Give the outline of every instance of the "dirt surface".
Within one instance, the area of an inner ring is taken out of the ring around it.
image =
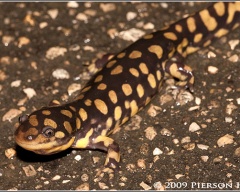
[[[71,93],[71,86],[78,88],[86,83],[90,77],[88,69],[91,60],[97,57],[101,53],[116,53],[133,42],[129,40],[124,40],[120,33],[134,28],[146,33],[156,30],[193,12],[206,7],[208,3],[122,3],[83,3],[73,4],[63,3],[0,3],[0,35],[2,40],[0,44],[0,122],[0,158],[0,189],[19,189],[63,190],[72,189],[160,189],[163,184],[168,189],[238,189],[240,180],[239,166],[240,152],[239,126],[240,84],[240,62],[238,57],[240,53],[239,36],[240,30],[238,29],[214,43],[209,47],[191,55],[187,58],[186,63],[193,68],[196,79],[194,95],[187,91],[180,94],[181,98],[175,99],[176,91],[169,90],[172,80],[167,81],[164,85],[162,90],[147,107],[123,126],[121,131],[112,136],[121,147],[121,169],[110,186],[106,176],[101,182],[94,182],[94,177],[97,169],[103,165],[106,154],[100,151],[78,150],[70,149],[59,154],[48,156],[40,156],[16,146],[13,138],[14,126],[21,114],[28,114],[34,110],[47,105],[53,99],[57,99],[63,103],[72,99],[76,96],[78,92]],[[64,79],[57,79],[53,72],[58,69],[65,69],[59,75]],[[187,99],[191,100],[185,104],[178,103]],[[229,43],[236,43],[235,47],[231,48]],[[216,67],[212,72],[210,66]]]

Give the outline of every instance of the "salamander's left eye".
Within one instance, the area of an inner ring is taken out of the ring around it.
[[[48,138],[53,137],[55,133],[53,128],[48,126],[49,127],[44,127],[42,133],[46,138]]]

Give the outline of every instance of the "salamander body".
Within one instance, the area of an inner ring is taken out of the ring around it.
[[[17,144],[26,149],[39,154],[50,154],[59,152],[71,147],[83,149],[99,149],[107,152],[107,157],[103,168],[99,171],[98,175],[100,180],[106,172],[112,177],[114,172],[118,167],[120,159],[119,146],[109,135],[119,129],[121,125],[127,121],[140,110],[149,103],[152,97],[158,93],[161,87],[165,76],[170,75],[179,79],[177,86],[193,90],[194,78],[191,68],[183,64],[184,58],[202,47],[208,46],[213,40],[225,35],[230,31],[238,27],[240,23],[240,2],[219,2],[213,4],[207,8],[176,22],[161,30],[144,36],[108,60],[106,64],[97,72],[80,92],[79,96],[72,102],[61,105],[56,102],[53,106],[45,107],[33,112],[29,115],[25,115],[19,118],[20,125],[15,132],[15,139]]]

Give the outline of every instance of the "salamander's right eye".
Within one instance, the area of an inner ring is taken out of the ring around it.
[[[22,123],[27,120],[29,116],[27,115],[22,115],[24,116],[20,116],[18,120],[20,124],[21,123]]]
[[[44,126],[42,133],[44,136],[44,137],[49,138],[53,137],[55,134],[55,132],[53,128],[49,126],[45,127]]]

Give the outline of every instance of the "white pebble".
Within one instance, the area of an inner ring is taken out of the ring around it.
[[[192,132],[198,131],[198,130],[202,128],[195,122],[192,122],[189,127],[189,131]]]
[[[39,24],[39,28],[42,29],[48,26],[48,23],[46,22],[42,22]]]
[[[82,155],[76,155],[74,159],[77,161],[80,161],[82,157],[80,156]]]
[[[218,68],[214,66],[208,66],[208,72],[211,74],[216,74],[218,72]]]
[[[134,19],[135,17],[136,19],[137,13],[135,12],[128,12],[126,16],[127,20],[130,21]]]
[[[51,9],[47,11],[49,12],[48,13],[51,18],[54,19],[58,16],[58,9]]]
[[[11,83],[11,87],[19,87],[21,83],[21,80],[16,80],[12,82]]]
[[[145,32],[141,30],[134,28],[124,31],[122,31],[119,33],[119,37],[127,41],[131,41],[135,42],[137,40],[142,36],[146,33]]]
[[[64,69],[58,68],[60,69],[55,69],[57,70],[53,71],[52,76],[57,79],[69,79],[70,77],[69,73]]]
[[[26,88],[22,90],[24,91],[23,92],[27,95],[28,99],[31,99],[34,95],[35,97],[36,93],[34,89],[32,88]]]
[[[204,162],[207,162],[209,158],[209,156],[201,156],[201,160]]]
[[[62,177],[59,175],[57,175],[53,177],[52,180],[55,181],[60,179]]]
[[[231,118],[233,117],[225,117],[225,122],[230,123],[231,123],[233,119]]]
[[[70,96],[75,92],[80,90],[81,88],[81,84],[74,83],[72,84],[68,87],[68,95]]]
[[[209,146],[207,145],[201,144],[197,144],[197,147],[200,149],[204,150],[208,150]]]
[[[52,47],[47,50],[46,54],[46,58],[49,59],[53,60],[55,58],[59,56],[64,56],[65,52],[67,52],[67,49],[63,47],[55,46],[57,47]]]
[[[155,148],[153,151],[153,155],[158,155],[163,154],[163,151],[158,148]]]
[[[71,1],[67,3],[67,7],[72,8],[78,8],[79,6],[79,4],[78,3],[74,1]]]
[[[217,143],[218,147],[224,147],[226,145],[231,144],[235,141],[233,140],[234,136],[227,134],[218,139]]]

